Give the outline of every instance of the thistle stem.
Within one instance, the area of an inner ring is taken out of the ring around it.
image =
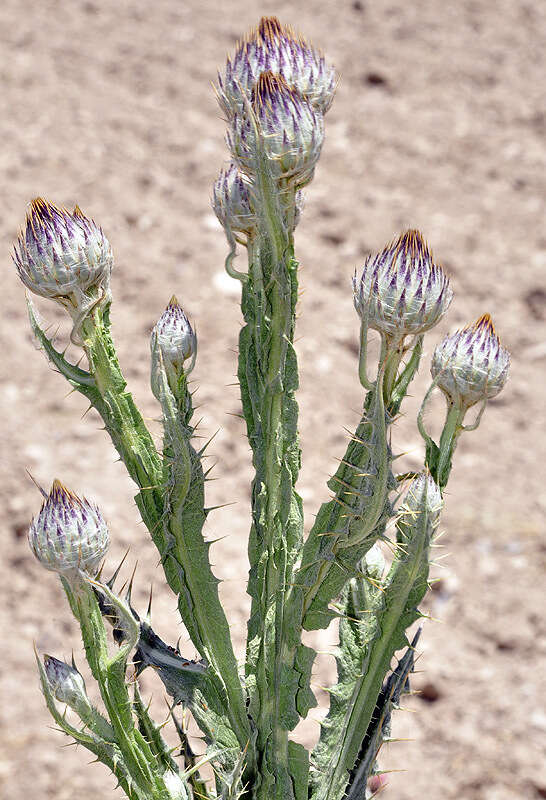
[[[126,387],[110,332],[108,316],[96,310],[92,318],[84,324],[85,346],[98,397],[90,396],[91,400],[101,415],[114,444],[133,479],[141,489],[135,499],[142,517],[161,556],[161,560],[168,584],[179,599],[179,608],[184,623],[197,649],[213,666],[225,690],[228,701],[226,710],[232,727],[241,747],[246,747],[251,734],[244,708],[244,702],[225,614],[220,604],[217,591],[211,592],[213,578],[205,582],[206,603],[200,601],[201,583],[190,569],[193,557],[188,551],[180,525],[180,509],[179,504],[166,515],[164,469],[152,438],[130,393],[126,391]],[[190,406],[181,410],[184,420],[178,421],[178,409],[172,409],[171,425],[176,428],[173,436],[182,436],[182,428],[189,435],[186,422],[191,413],[191,401],[186,389],[184,400]],[[205,520],[203,492],[196,501],[200,507],[191,510]],[[199,529],[195,544],[208,552]],[[176,542],[176,559],[171,557],[173,535]],[[216,636],[210,630],[210,624],[216,622]],[[191,455],[185,445],[186,461],[191,461]],[[202,489],[203,478],[201,469],[200,476]],[[206,566],[210,567],[205,553]],[[191,603],[186,601],[189,592]],[[206,571],[198,577],[205,577]]]
[[[457,440],[462,428],[462,422],[464,415],[464,411],[458,406],[450,403],[444,425],[440,438],[436,480],[442,490],[447,483],[451,469],[453,454],[457,444]]]
[[[243,286],[242,307],[246,322],[240,340],[239,374],[244,410],[256,473],[252,490],[253,521],[249,546],[250,571],[248,592],[253,597],[248,631],[247,674],[253,678],[250,688],[250,710],[256,720],[258,749],[267,764],[264,774],[271,773],[271,780],[262,781],[260,797],[286,800],[293,796],[288,763],[288,726],[285,717],[287,686],[283,683],[285,650],[284,641],[286,628],[284,624],[286,589],[291,580],[293,564],[301,545],[303,524],[300,501],[293,489],[300,463],[297,440],[297,407],[293,394],[297,384],[297,368],[293,345],[297,280],[291,237],[276,182],[272,178],[267,160],[260,158],[256,181],[257,205],[260,209],[258,236],[249,250],[249,279]],[[294,191],[291,187],[285,200],[287,208],[294,203]]]

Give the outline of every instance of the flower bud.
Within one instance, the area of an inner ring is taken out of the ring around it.
[[[152,387],[157,397],[158,390],[157,371],[161,368],[157,353],[161,353],[161,361],[170,382],[178,380],[183,374],[188,375],[191,371],[195,361],[197,350],[197,337],[186,315],[175,296],[173,296],[164,312],[154,327],[151,334],[152,370]],[[191,358],[189,366],[184,363]]]
[[[85,707],[86,709],[90,709],[90,704],[87,694],[84,680],[82,676],[76,668],[54,657],[48,655],[44,655],[44,664],[47,680],[51,691],[55,698],[60,702],[65,703],[75,710]]]
[[[250,188],[248,183],[238,169],[236,164],[232,162],[227,169],[223,169],[215,183],[213,189],[212,207],[223,228],[228,232],[246,233],[249,237],[254,233],[256,225],[256,219],[251,207]]]
[[[258,28],[254,30],[239,44],[232,60],[228,59],[224,75],[218,75],[218,94],[220,103],[229,120],[243,110],[245,96],[250,98],[261,74],[267,70],[282,76],[290,88],[294,89],[318,111],[323,114],[327,112],[334,97],[336,81],[334,69],[326,63],[324,57],[306,41],[287,26],[283,26],[275,17],[261,18]]]
[[[324,135],[323,115],[315,111],[311,104],[294,89],[290,88],[282,76],[271,72],[262,72],[252,94],[252,104],[255,120],[251,119],[246,108],[234,115],[227,139],[233,157],[244,172],[253,175],[256,170],[256,158],[260,144],[257,140],[256,123],[274,178],[292,180],[298,186],[302,186],[311,180],[321,149]]]
[[[421,334],[433,327],[445,313],[452,299],[453,294],[447,277],[440,266],[434,264],[432,256],[421,234],[415,230],[409,230],[377,255],[367,258],[360,280],[355,274],[353,279],[354,301],[357,311],[370,327],[392,338],[399,339],[407,335]]]
[[[400,511],[402,515],[406,514],[409,519],[414,518],[420,513],[426,512],[431,525],[434,526],[438,520],[443,506],[443,502],[440,490],[429,471],[425,470],[417,475],[412,481],[409,487]]]
[[[59,481],[55,480],[38,516],[32,520],[28,534],[30,546],[34,554],[46,569],[58,572],[66,576],[82,571],[94,574],[108,549],[109,543],[109,533],[105,522],[97,506],[77,496],[64,487]]]
[[[14,250],[14,261],[22,282],[34,293],[61,303],[75,319],[82,318],[90,308],[110,301],[110,277],[113,261],[111,246],[101,229],[76,206],[73,213],[38,198],[33,200],[27,217],[25,230],[21,232]]]
[[[443,340],[434,351],[431,367],[432,376],[451,404],[467,409],[480,401],[493,398],[501,391],[507,381],[510,359],[508,351],[502,347],[489,314],[485,314],[475,323],[457,331]]]
[[[396,523],[397,534],[396,535],[397,543],[402,546],[401,553],[403,559],[420,541],[427,549],[438,525],[443,505],[440,489],[429,471],[425,469],[413,478],[398,512]]]
[[[365,570],[367,575],[374,580],[379,582],[383,579],[386,563],[385,558],[378,544],[376,543],[368,550],[364,558]]]

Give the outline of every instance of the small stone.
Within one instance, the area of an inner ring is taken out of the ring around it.
[[[370,72],[365,75],[365,80],[368,85],[378,87],[388,86],[388,81],[385,77],[380,74],[376,72]]]
[[[433,703],[439,700],[442,694],[435,684],[431,682],[428,682],[420,689],[418,697],[422,700],[429,703]]]

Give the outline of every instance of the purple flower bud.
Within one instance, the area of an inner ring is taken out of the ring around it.
[[[159,349],[163,363],[167,373],[179,378],[183,372],[187,374],[192,370],[197,350],[197,337],[186,315],[175,296],[173,296],[164,312],[154,327],[151,334],[151,342],[152,360]],[[154,374],[159,365],[153,363],[152,371]],[[191,358],[191,364],[185,366],[185,362]]]
[[[434,351],[431,367],[431,374],[446,396],[449,402],[466,409],[480,401],[495,397],[503,388],[507,380],[510,361],[510,354],[501,345],[489,314],[484,314],[477,322],[457,331],[443,340]]]
[[[59,481],[55,480],[38,516],[32,520],[28,534],[30,546],[34,554],[46,569],[58,572],[66,576],[82,571],[94,574],[109,548],[109,534],[105,521],[96,505],[78,497],[63,486]]]
[[[239,171],[236,164],[232,162],[227,169],[222,170],[214,185],[213,190],[212,206],[221,224],[226,231],[245,233],[249,236],[253,235],[256,225],[256,219],[251,207],[250,187],[247,180]]]
[[[253,175],[256,169],[256,158],[260,144],[256,139],[255,120],[273,173],[276,178],[292,180],[297,186],[303,186],[312,179],[315,166],[319,158],[324,136],[323,116],[294,89],[290,88],[282,76],[271,72],[262,72],[252,94],[252,107],[256,120],[251,119],[246,108],[234,115],[227,139],[233,157],[244,172]]]
[[[233,161],[226,169],[222,169],[213,189],[212,206],[221,225],[229,233],[245,233],[249,238],[253,236],[256,230],[257,219],[252,209],[252,188],[247,178],[239,170]],[[299,223],[304,206],[304,199],[302,190],[298,190],[295,197],[294,220],[294,228]]]
[[[33,200],[27,217],[25,230],[21,232],[15,247],[13,258],[21,280],[32,292],[61,303],[75,317],[88,307],[99,302],[109,302],[111,298],[109,287],[113,259],[111,247],[99,226],[84,215],[77,206],[72,213],[38,198]]]
[[[452,299],[453,294],[447,277],[440,266],[434,264],[432,256],[421,234],[415,230],[409,230],[377,255],[367,258],[360,280],[355,274],[353,279],[354,301],[358,313],[368,323],[369,327],[396,339],[409,335],[421,334],[434,326],[445,313]]]
[[[327,112],[334,97],[336,82],[335,71],[313,46],[287,26],[283,26],[276,17],[266,17],[261,19],[259,26],[248,34],[238,46],[234,58],[228,59],[224,73],[218,76],[218,94],[220,103],[229,119],[242,111],[244,104],[244,97],[250,98],[261,74],[266,71],[280,74],[289,86],[294,89],[318,111],[323,114]]]
[[[90,704],[88,699],[84,680],[82,676],[76,668],[52,656],[44,655],[44,666],[47,679],[50,689],[55,698],[60,702],[65,703],[75,710],[79,709],[83,706],[90,709]]]

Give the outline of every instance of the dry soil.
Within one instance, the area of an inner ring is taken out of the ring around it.
[[[545,733],[544,515],[544,368],[546,363],[545,84],[546,4],[521,0],[393,0],[286,3],[108,0],[3,0],[0,9],[0,168],[2,192],[0,238],[3,253],[1,402],[3,471],[0,500],[2,543],[0,569],[1,605],[0,795],[2,799],[121,797],[108,773],[52,730],[38,686],[32,648],[83,661],[79,639],[54,576],[41,570],[29,552],[25,531],[41,500],[25,469],[46,486],[55,476],[101,503],[114,537],[110,565],[131,545],[130,561],[138,560],[136,603],[143,605],[151,581],[156,589],[155,625],[165,638],[176,639],[191,653],[132,499],[132,488],[94,414],[67,387],[33,347],[25,314],[24,294],[10,261],[10,249],[31,198],[39,194],[64,205],[78,203],[103,226],[115,249],[113,326],[126,376],[147,418],[156,418],[157,409],[148,387],[148,332],[175,291],[198,327],[200,354],[195,373],[204,436],[220,429],[213,447],[218,481],[210,485],[210,503],[236,502],[212,516],[207,535],[224,538],[212,550],[239,653],[243,645],[248,601],[245,591],[250,467],[234,376],[240,315],[237,287],[222,273],[226,244],[209,204],[210,187],[227,155],[223,124],[210,83],[237,39],[266,12],[294,25],[328,53],[341,75],[337,98],[327,118],[327,139],[297,235],[302,287],[298,344],[301,372],[300,410],[304,463],[300,485],[309,518],[326,495],[325,481],[341,452],[362,400],[356,372],[357,320],[351,303],[350,276],[366,257],[408,226],[420,227],[450,276],[456,296],[447,318],[428,337],[426,355],[404,418],[397,425],[394,444],[409,469],[422,464],[422,446],[414,424],[418,405],[429,378],[427,360],[444,333],[489,311],[513,359],[510,381],[500,398],[490,404],[479,430],[461,438],[444,514],[446,558],[426,608],[438,622],[427,622],[414,688],[422,690],[395,719],[394,735],[413,740],[390,745],[382,754],[383,768],[395,770],[383,795],[394,800],[511,800],[546,797]],[[332,659],[323,655],[313,681],[323,710],[327,696],[320,687],[332,678]],[[302,741],[313,742],[319,727],[311,719],[297,733]],[[48,322],[62,321],[62,314],[48,304],[39,306]],[[161,688],[150,679],[147,685],[163,715]],[[328,650],[333,635],[321,634],[314,644]],[[439,403],[430,422],[438,425]]]

